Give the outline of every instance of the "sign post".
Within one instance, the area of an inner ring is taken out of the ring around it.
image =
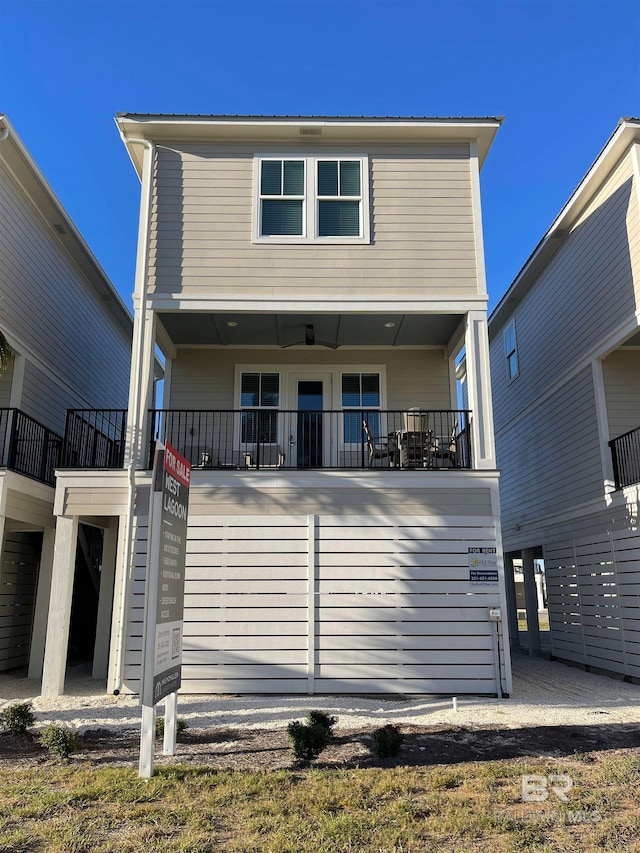
[[[167,442],[163,447],[158,443],[156,447],[152,492],[150,504],[145,605],[142,684],[141,689],[142,718],[139,775],[144,778],[152,778],[153,772],[155,733],[155,706],[165,698],[165,728],[163,750],[164,754],[174,754],[176,742],[177,692],[181,682],[181,677],[185,566],[189,492],[191,469],[190,463]]]

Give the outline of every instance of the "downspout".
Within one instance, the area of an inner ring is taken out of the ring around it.
[[[135,338],[135,351],[132,355],[136,370],[134,387],[135,391],[130,402],[128,415],[130,427],[128,470],[128,507],[125,523],[125,569],[116,629],[119,641],[114,674],[115,680],[114,695],[118,695],[121,689],[124,654],[126,643],[124,634],[129,593],[134,571],[133,518],[135,507],[136,482],[137,447],[139,438],[141,406],[140,392],[143,374],[143,357],[145,349],[145,341],[150,230],[153,194],[152,185],[155,156],[155,146],[152,141],[140,139],[128,139],[129,143],[141,143],[145,150],[142,179],[142,192],[139,221],[138,249],[134,295],[134,302],[138,301],[138,334]]]

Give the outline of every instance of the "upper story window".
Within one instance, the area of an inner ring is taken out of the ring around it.
[[[515,321],[511,320],[504,332],[504,345],[508,380],[512,380],[517,376],[519,372]]]
[[[256,162],[256,185],[259,190],[254,201],[254,240],[258,242],[296,243],[300,242],[369,243],[368,166],[368,159],[364,157],[325,157],[285,158],[257,157]]]
[[[304,160],[263,160],[261,164],[260,189],[261,223],[261,236],[302,236],[304,232],[305,168]]]

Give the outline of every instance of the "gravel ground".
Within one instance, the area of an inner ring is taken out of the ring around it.
[[[308,709],[319,708],[338,716],[341,730],[353,730],[390,723],[413,726],[497,726],[511,728],[546,726],[586,726],[640,723],[640,686],[593,674],[556,662],[517,655],[513,657],[514,689],[511,698],[502,700],[482,697],[458,697],[456,712],[452,706],[452,697],[330,696],[223,696],[179,695],[178,715],[186,719],[190,729],[230,728],[237,729],[284,729],[291,720],[304,717]],[[38,697],[39,683],[16,674],[0,674],[0,710],[12,701],[32,699],[38,727],[53,722],[65,722],[80,731],[97,728],[130,729],[139,726],[140,710],[137,696],[105,694],[102,683],[91,680],[81,666],[71,671],[67,681],[67,695],[55,698]]]

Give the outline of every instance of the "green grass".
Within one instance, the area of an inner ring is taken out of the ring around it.
[[[587,762],[578,757],[556,761],[503,761],[420,768],[282,771],[220,771],[176,765],[161,769],[152,780],[140,780],[134,769],[44,764],[32,769],[0,771],[0,852],[5,853],[148,853],[214,853],[396,853],[506,851],[536,851],[543,853],[574,850],[625,851],[640,850],[640,819],[634,797],[640,781],[640,758],[614,753]],[[568,773],[575,780],[569,804],[554,798],[542,803],[521,803],[520,778],[522,774]]]

